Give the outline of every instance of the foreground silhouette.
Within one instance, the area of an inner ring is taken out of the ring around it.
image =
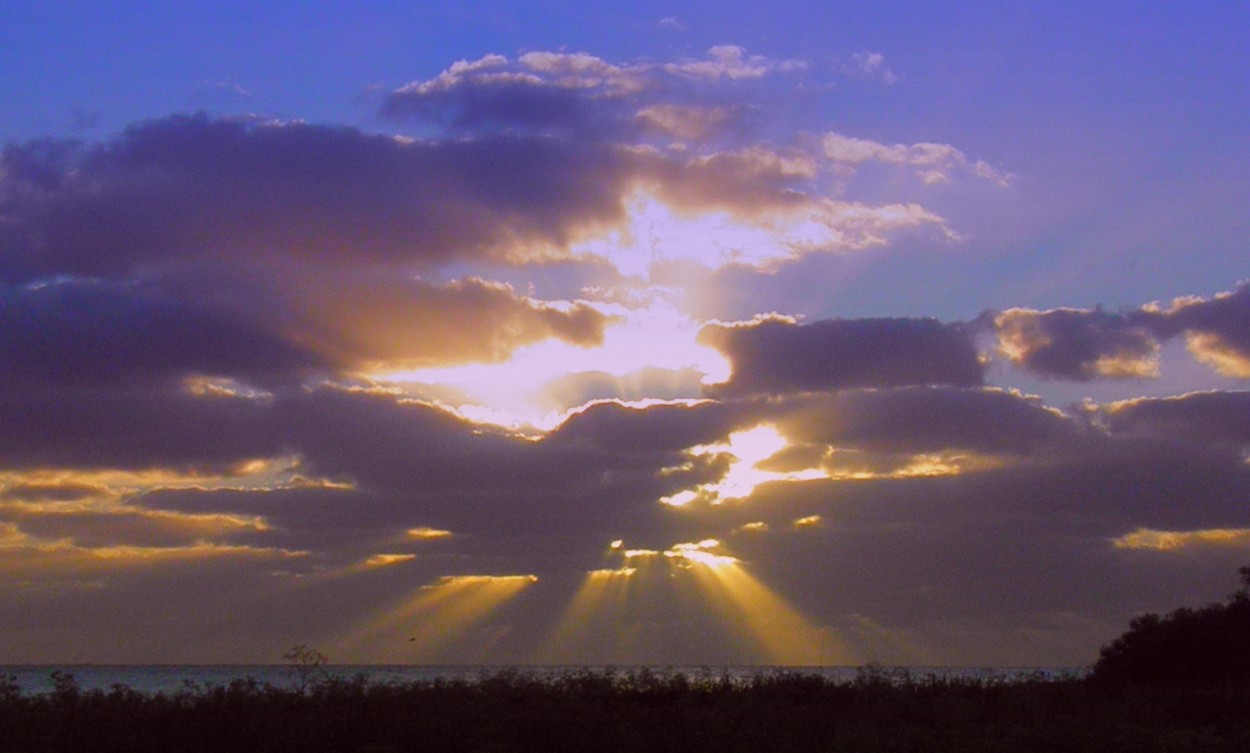
[[[1152,684],[1168,686],[1187,684],[1250,683],[1250,566],[1239,570],[1243,586],[1223,604],[1215,603],[1198,609],[1180,608],[1162,618],[1156,614],[1147,614],[1133,619],[1128,631],[1103,648],[1092,673],[1094,681],[1110,684]]]

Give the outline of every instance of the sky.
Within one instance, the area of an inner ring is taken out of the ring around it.
[[[1222,599],[1250,559],[1250,101],[1246,3],[658,3],[0,3],[0,415],[0,663],[272,663],[294,644],[312,645],[337,662],[757,665],[1086,666],[1134,615]]]

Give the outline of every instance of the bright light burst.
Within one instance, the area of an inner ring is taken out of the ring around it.
[[[596,304],[599,309],[617,320],[605,330],[603,344],[588,349],[557,340],[549,340],[518,349],[507,362],[420,369],[379,374],[375,378],[390,382],[432,385],[461,394],[464,399],[451,406],[460,414],[472,420],[514,428],[527,426],[542,430],[552,429],[564,418],[566,409],[575,408],[581,403],[566,403],[550,388],[557,378],[580,374],[604,374],[621,380],[647,369],[678,371],[692,369],[702,375],[702,384],[726,381],[730,367],[721,353],[696,341],[701,324],[678,310],[675,306],[657,295],[643,307],[632,308],[616,303]],[[701,398],[696,390],[686,398]]]
[[[773,481],[790,481],[828,478],[827,472],[819,469],[779,472],[761,469],[759,465],[787,447],[788,441],[773,426],[761,425],[748,430],[732,433],[725,444],[704,445],[693,447],[687,453],[693,457],[728,454],[734,459],[722,480],[679,492],[660,499],[663,504],[680,507],[700,499],[715,505],[730,500],[747,498],[761,484]]]

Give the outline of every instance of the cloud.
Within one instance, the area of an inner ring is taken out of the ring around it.
[[[709,324],[700,333],[700,341],[723,352],[731,362],[733,371],[728,382],[708,388],[713,396],[737,396],[762,393],[776,394],[864,387],[888,387],[922,384],[976,385],[982,382],[983,368],[968,332],[960,325],[944,324],[932,319],[886,319],[828,320],[802,324],[778,318],[769,318],[733,325]]]
[[[34,287],[0,288],[0,384],[10,389],[55,386],[97,389],[123,385],[176,383],[191,374],[229,376],[256,384],[266,384],[296,376],[321,364],[318,358],[299,345],[283,337],[270,322],[228,310],[215,309],[204,301],[186,300],[155,285],[130,285],[68,280]]]
[[[509,286],[473,278],[436,285],[389,275],[354,275],[346,271],[333,280],[317,278],[294,283],[294,294],[287,305],[293,320],[287,327],[285,336],[324,356],[327,362],[343,368],[367,369],[372,368],[400,369],[474,362],[497,362],[506,360],[520,347],[553,338],[584,347],[599,345],[611,319],[588,304],[531,300],[517,295]]]
[[[808,64],[798,60],[776,60],[748,53],[738,46],[723,45],[710,48],[705,59],[683,59],[672,63],[636,63],[616,64],[583,52],[531,51],[513,60],[493,53],[474,61],[459,61],[432,79],[413,82],[394,90],[383,103],[382,114],[395,118],[411,118],[436,124],[455,132],[518,132],[557,135],[621,134],[629,132],[629,120],[634,112],[658,105],[681,106],[680,102],[664,102],[665,93],[693,81],[712,83],[762,79],[769,75],[805,70]]]
[[[0,420],[6,428],[0,435],[0,454],[7,469],[54,468],[106,468],[127,469],[172,468],[198,472],[226,471],[257,458],[272,457],[282,452],[281,436],[271,422],[269,399],[221,394],[197,396],[179,386],[160,389],[138,383],[132,387],[95,389],[90,386],[7,391],[0,403]]]
[[[697,106],[674,104],[653,104],[639,109],[634,116],[635,121],[646,130],[684,141],[704,142],[713,139],[722,133],[741,117],[740,113],[733,108],[722,106]]]
[[[999,350],[1014,364],[1043,376],[1084,381],[1102,378],[1116,379],[1154,377],[1159,374],[1159,344],[1183,334],[1193,355],[1225,376],[1250,379],[1250,286],[1242,283],[1233,291],[1221,293],[1211,298],[1189,297],[1176,299],[1169,305],[1156,303],[1120,313],[1078,309],[1057,309],[1046,311],[1016,309],[983,315],[983,319],[991,318],[999,339]]]
[[[170,512],[128,509],[63,511],[21,510],[12,513],[0,507],[0,518],[8,517],[24,535],[47,541],[70,541],[76,546],[94,549],[122,546],[149,548],[191,547],[208,540],[229,541],[241,534],[254,534],[264,528],[258,521],[226,515],[182,515]]]
[[[761,55],[748,55],[744,49],[735,45],[720,45],[709,48],[706,60],[685,60],[664,65],[663,70],[669,73],[696,78],[718,80],[723,78],[731,80],[756,79],[775,73],[786,73],[806,70],[810,65],[805,61],[793,59],[781,60],[771,59]]]
[[[1194,297],[1176,299],[1167,309],[1157,305],[1146,307],[1146,313],[1156,315],[1156,325],[1162,336],[1167,337],[1179,332],[1185,333],[1189,350],[1200,360],[1224,375],[1242,379],[1250,378],[1250,283],[1243,282],[1232,291],[1219,294],[1209,299]]]
[[[999,349],[1013,364],[1044,376],[1085,381],[1098,378],[1141,378],[1157,376],[1159,343],[1149,327],[1126,315],[1070,309],[1059,309],[1042,312],[1024,309],[1011,309],[995,316],[993,322],[999,336]]]
[[[66,646],[106,647],[80,660],[271,660],[269,643],[302,630],[311,641],[386,617],[399,605],[509,575],[534,574],[504,610],[446,645],[490,650],[482,659],[525,661],[597,577],[657,598],[621,600],[596,661],[643,635],[627,661],[759,661],[759,647],[721,627],[762,621],[704,598],[698,567],[731,565],[750,592],[843,642],[840,660],[1080,662],[1134,610],[1189,595],[1245,550],[1250,405],[1240,391],[1132,399],[1060,412],[1037,397],[984,386],[986,359],[973,338],[991,331],[1014,366],[1058,379],[1089,380],[1152,375],[1163,342],[1183,336],[1197,356],[1234,377],[1248,372],[1247,286],[1208,298],[1183,298],[1130,311],[1006,309],[963,324],[918,317],[805,321],[777,315],[703,325],[699,339],[731,362],[727,381],[704,387],[708,354],[654,339],[698,326],[655,303],[694,297],[677,276],[649,278],[654,260],[723,281],[742,270],[769,273],[805,255],[869,250],[918,232],[959,240],[942,212],[913,199],[959,193],[915,184],[1009,182],[1010,175],[943,142],[885,143],[793,124],[784,117],[815,73],[803,61],[769,58],[726,44],[692,59],[614,63],[587,53],[538,51],[466,61],[389,93],[382,111],[405,136],[296,122],[181,116],[146,121],[99,142],[40,140],[6,146],[0,158],[0,518],[0,623],[23,660],[64,661]],[[461,383],[401,386],[394,371],[477,364],[466,383],[498,366],[539,364],[528,378],[555,426],[512,429],[473,420]],[[628,358],[571,367],[567,353],[584,354],[646,318]],[[858,76],[894,76],[878,52],[851,58]],[[814,279],[814,307],[842,306]],[[168,627],[157,638],[132,630],[135,621]],[[385,647],[341,659],[390,657]],[[791,267],[782,287],[815,267]],[[884,175],[870,202],[860,190]]]
[[[789,598],[823,624],[837,624],[850,612],[869,614],[884,629],[928,635],[930,654],[969,659],[974,653],[927,632],[935,621],[961,619],[1009,630],[1039,609],[1068,609],[1100,616],[1117,607],[1097,604],[1097,593],[1121,587],[1116,556],[1157,549],[1117,548],[1114,541],[1140,530],[1182,532],[1236,529],[1244,510],[1245,468],[1239,451],[1212,452],[1224,442],[1246,443],[1239,392],[1111,406],[1091,423],[1010,391],[952,385],[841,390],[803,395],[631,406],[610,400],[589,405],[540,440],[525,439],[386,392],[329,387],[278,392],[266,402],[269,419],[249,432],[281,437],[270,452],[298,457],[283,483],[202,481],[123,494],[103,509],[2,515],[28,543],[66,539],[65,562],[86,561],[122,547],[155,578],[182,558],[211,564],[213,580],[235,566],[268,583],[276,570],[300,575],[326,604],[402,598],[406,586],[381,574],[394,569],[410,589],[458,572],[534,572],[543,584],[600,565],[607,542],[623,537],[632,547],[669,551],[676,542],[718,538],[724,551],[768,584],[784,584]],[[692,456],[694,448],[724,444],[732,434],[764,424],[773,426],[795,448],[815,450],[791,466],[825,468],[832,478],[768,482],[735,504],[669,509],[658,498],[722,478],[733,461],[721,453]],[[50,497],[90,500],[92,484],[65,490],[31,478],[8,492],[37,506]],[[898,473],[917,456],[951,459],[951,469],[931,475]],[[872,472],[843,478],[835,471],[853,455]],[[1042,589],[1031,597],[1001,586],[1002,578]],[[1147,416],[1158,408],[1184,413],[1182,424]],[[205,403],[235,413],[238,399],[212,398]],[[542,632],[537,613],[518,623],[518,630]],[[392,555],[389,568],[358,568],[379,555]],[[1024,644],[1004,642],[1002,656],[1029,654]],[[1222,414],[1224,429],[1190,433]],[[109,570],[82,571],[127,588]],[[5,549],[3,572],[15,573],[14,551]],[[354,585],[351,598],[335,584],[345,577]],[[903,649],[881,637],[885,657]],[[164,554],[139,554],[135,547],[165,547]],[[185,424],[205,438],[203,418]],[[42,565],[49,579],[69,566]],[[883,588],[910,598],[884,599]],[[268,606],[252,619],[265,623]],[[272,553],[306,551],[297,558]]]
[[[842,65],[843,72],[852,77],[857,78],[878,80],[888,85],[896,83],[899,79],[886,63],[885,57],[881,52],[861,51],[852,54],[847,62]]]
[[[1250,413],[1250,392],[1215,391],[1187,394],[1182,396],[1165,398],[1140,398],[1114,402],[1101,407],[1097,415],[1109,431],[1118,434],[1154,437],[1191,443],[1230,444],[1239,447],[1250,445],[1250,426],[1245,422]]]
[[[849,174],[868,162],[910,167],[925,184],[935,184],[949,182],[956,172],[965,172],[1003,187],[1010,185],[1013,176],[998,170],[983,161],[970,161],[964,153],[951,145],[925,142],[908,145],[899,144],[889,145],[870,140],[856,138],[829,131],[820,137],[821,153],[841,172]]]
[[[780,430],[793,441],[875,452],[898,453],[922,453],[946,450],[966,450],[989,454],[1009,453],[1021,456],[1063,454],[1083,443],[1084,430],[1073,419],[1042,404],[1040,400],[993,388],[973,389],[945,386],[844,391],[833,395],[814,395],[784,400],[770,411]]]
[[[1139,529],[1113,540],[1113,544],[1118,548],[1127,549],[1151,549],[1161,551],[1169,551],[1198,546],[1224,546],[1242,548],[1250,546],[1250,529],[1220,529],[1189,531],[1158,531],[1147,529]]]
[[[554,143],[540,139],[501,138],[429,143],[363,134],[352,129],[294,123],[280,124],[176,116],[131,127],[117,140],[94,146],[28,144],[6,147],[3,157],[5,217],[0,238],[8,252],[0,263],[0,278],[21,283],[56,276],[120,278],[170,265],[215,262],[264,271],[266,259],[288,259],[301,264],[409,264],[419,267],[453,260],[503,256],[519,247],[563,246],[583,228],[621,220],[620,196],[628,176],[628,161],[608,145]]]

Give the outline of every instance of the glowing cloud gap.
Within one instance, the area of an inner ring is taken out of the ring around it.
[[[728,500],[748,498],[759,484],[775,481],[796,481],[828,478],[828,473],[818,469],[807,469],[788,472],[767,471],[760,468],[760,464],[785,449],[788,442],[773,426],[761,425],[748,430],[731,433],[726,444],[695,446],[687,452],[693,458],[725,453],[733,457],[733,461],[721,481],[701,485],[692,490],[686,490],[661,498],[660,503],[680,508],[698,500],[718,505]]]

